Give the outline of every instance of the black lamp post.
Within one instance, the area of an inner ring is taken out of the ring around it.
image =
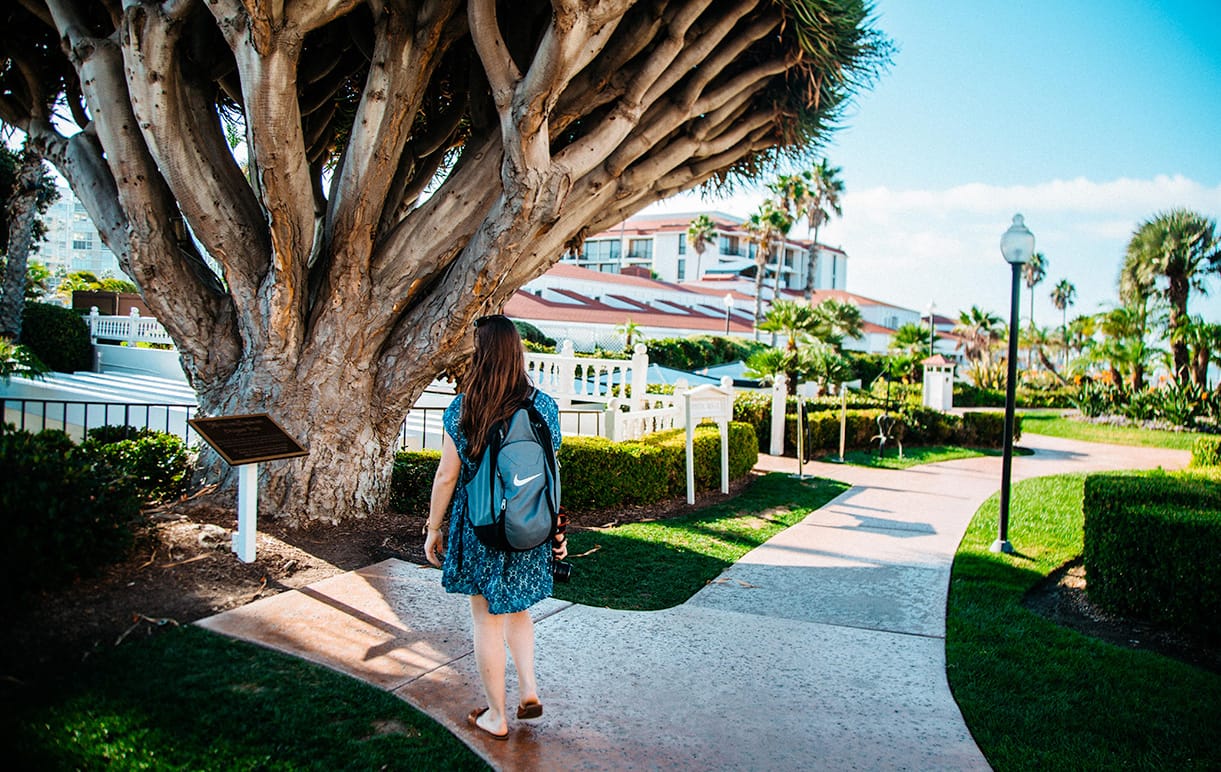
[[[928,310],[930,328],[929,337],[929,356],[931,357],[935,354],[934,345],[935,326],[934,319],[934,312],[936,308],[935,302],[930,302]]]
[[[734,298],[732,293],[727,293],[724,297],[724,304],[726,309],[725,326],[725,334],[728,336],[730,332],[730,317],[734,304]]]
[[[1022,215],[1016,214],[1011,225],[1001,238],[1000,248],[1005,260],[1010,264],[1012,272],[1011,307],[1009,329],[1005,417],[1003,439],[1003,454],[998,537],[989,550],[993,552],[1012,553],[1014,549],[1008,539],[1008,528],[1015,404],[1017,370],[1016,366],[1018,327],[1020,274],[1023,266],[1034,252],[1035,237],[1026,227]]]

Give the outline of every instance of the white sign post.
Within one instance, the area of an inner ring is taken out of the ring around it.
[[[241,562],[250,563],[256,559],[258,462],[306,456],[308,451],[292,438],[267,414],[244,415],[190,419],[189,424],[227,463],[238,468],[238,527],[232,538],[232,549]]]
[[[721,493],[729,493],[729,443],[728,422],[732,418],[734,395],[731,378],[722,378],[720,388],[706,384],[684,392],[684,419],[686,430],[686,460],[687,504],[695,504],[694,451],[694,430],[703,418],[711,418],[717,423],[721,444]]]

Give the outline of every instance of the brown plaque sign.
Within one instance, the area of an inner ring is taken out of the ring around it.
[[[252,414],[206,418],[190,419],[188,423],[230,464],[234,466],[307,455],[308,451],[292,438],[267,414]]]

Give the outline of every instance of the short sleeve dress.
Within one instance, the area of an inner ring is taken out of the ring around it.
[[[551,543],[546,543],[532,550],[523,552],[504,552],[488,548],[477,538],[470,524],[463,515],[466,496],[464,484],[455,487],[451,508],[446,551],[442,566],[442,583],[447,592],[485,596],[491,614],[513,613],[524,610],[553,594],[553,581],[551,570]],[[462,434],[459,422],[463,395],[458,395],[444,412],[443,419],[444,429],[456,445],[463,468],[462,480],[468,479],[475,473],[476,463],[468,456],[468,443]],[[553,446],[558,452],[561,440],[557,405],[549,395],[536,390],[533,403],[546,422],[551,434]]]

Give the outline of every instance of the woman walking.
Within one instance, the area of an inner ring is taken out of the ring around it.
[[[550,396],[532,388],[526,372],[523,345],[516,327],[506,316],[492,315],[475,321],[475,348],[464,390],[445,410],[442,455],[433,485],[426,531],[425,553],[430,563],[442,568],[442,583],[447,592],[469,594],[476,660],[488,705],[470,712],[467,723],[498,740],[509,736],[506,708],[506,644],[517,672],[519,696],[515,714],[519,720],[542,716],[534,668],[534,625],[527,608],[552,595],[551,561],[566,556],[566,541],[548,542],[526,552],[503,552],[488,548],[478,539],[464,514],[465,488],[456,483],[473,475],[495,425],[507,419],[529,398],[547,423],[554,448],[558,451],[561,438],[557,406]],[[451,514],[447,538],[442,539],[442,525],[447,509]]]

